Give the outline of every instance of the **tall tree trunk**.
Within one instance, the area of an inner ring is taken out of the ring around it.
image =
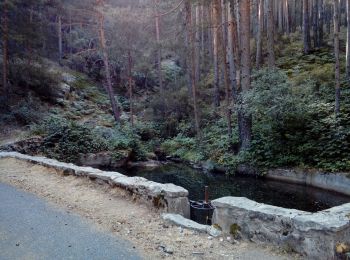
[[[58,41],[59,57],[59,64],[63,63],[62,62],[62,55],[63,51],[62,44],[62,19],[60,15],[58,17],[58,23],[57,27],[58,33]]]
[[[282,34],[284,29],[283,26],[283,0],[279,0],[277,1],[278,7],[278,32]]]
[[[8,67],[7,68],[8,64],[8,5],[7,0],[5,0],[4,5],[2,16],[3,41],[3,87],[4,95],[7,96],[9,92],[7,81]]]
[[[310,52],[311,46],[310,33],[309,14],[309,0],[303,0],[303,36],[304,50],[304,54],[309,54]]]
[[[230,143],[232,140],[232,122],[231,115],[232,117],[231,104],[230,79],[229,74],[229,65],[227,61],[228,59],[228,38],[227,11],[227,5],[226,1],[222,1],[222,8],[221,12],[222,20],[224,26],[220,26],[220,41],[221,59],[224,75],[225,97],[225,104],[226,108],[225,108],[227,123],[227,129]]]
[[[242,94],[250,90],[251,86],[251,72],[250,49],[250,0],[240,1],[240,9],[241,17],[240,15],[241,37],[241,63],[242,75],[241,86]],[[245,150],[249,148],[251,144],[252,136],[252,119],[251,115],[247,115],[244,111],[240,110],[239,115],[239,128],[240,146],[241,150]]]
[[[187,21],[188,23],[188,16],[187,18],[188,13],[186,12],[185,11],[184,28],[184,38],[185,52],[184,50],[185,55],[184,59],[185,63],[184,67],[185,67],[188,93],[189,98],[192,98],[192,84],[191,77],[192,71],[191,73],[190,58],[190,52],[187,50],[190,50],[190,45],[189,41],[190,37],[188,27]]]
[[[237,102],[238,94],[238,88],[240,76],[240,64],[239,52],[240,54],[238,41],[237,22],[235,13],[234,2],[233,0],[229,2],[228,15],[228,53],[230,73],[230,78],[233,98],[234,102]]]
[[[162,109],[161,109],[164,116],[165,110],[165,99],[164,92],[163,79],[161,67],[162,66],[161,61],[162,63],[162,52],[160,38],[160,15],[158,11],[157,0],[154,0],[155,12],[156,10],[155,19],[156,38],[157,48],[157,70],[159,86],[162,106]]]
[[[338,115],[340,111],[340,71],[339,50],[339,4],[338,0],[333,0],[334,6],[334,45],[335,65],[335,111],[336,115]]]
[[[350,82],[350,0],[346,0],[346,4],[347,18],[347,33],[346,50],[346,76],[348,81]]]
[[[105,72],[106,76],[107,86],[106,88],[108,93],[111,104],[112,109],[114,118],[117,123],[120,121],[120,112],[118,108],[117,102],[116,102],[114,93],[111,80],[111,76],[110,71],[108,54],[107,50],[106,43],[104,28],[104,17],[102,13],[98,13],[99,19],[99,38],[103,57]]]
[[[285,0],[284,3],[284,8],[285,16],[284,14],[285,20],[285,30],[288,35],[291,31],[290,26],[290,21],[289,6],[288,0]]]
[[[132,128],[134,125],[134,112],[133,95],[133,86],[132,69],[132,59],[131,52],[132,51],[128,50],[128,72],[129,90],[129,94],[130,112],[130,121]]]
[[[213,16],[213,30],[214,28],[213,37],[213,49],[214,69],[214,106],[216,107],[220,106],[220,96],[219,79],[220,75],[219,74],[219,45],[218,47],[219,41],[219,27],[221,23],[221,19],[217,19],[220,17],[220,0],[214,0],[212,4]]]
[[[200,7],[198,3],[197,4],[195,8],[195,52],[196,64],[196,82],[197,84],[200,80]]]
[[[198,137],[200,137],[200,127],[198,109],[197,102],[196,73],[196,59],[194,33],[193,29],[191,4],[190,0],[186,0],[185,5],[187,22],[186,22],[189,38],[191,51],[190,56],[191,54],[191,83],[192,95],[194,114],[195,124],[195,128],[197,136]]]
[[[272,0],[267,0],[267,29],[266,27],[267,33],[267,42],[268,60],[268,64],[269,68],[271,68],[275,67],[275,62],[274,43],[274,21],[272,4]]]
[[[323,34],[324,20],[324,0],[320,0],[319,5],[319,33],[318,31],[319,35],[319,43],[320,47],[323,46],[323,38],[324,32]]]
[[[258,29],[257,34],[256,61],[256,68],[259,69],[262,61],[262,37],[264,26],[264,0],[258,0]]]
[[[319,2],[318,0],[314,0],[313,9],[313,34],[314,48],[318,48],[320,47],[319,40]]]

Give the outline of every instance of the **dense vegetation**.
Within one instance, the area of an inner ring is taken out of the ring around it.
[[[271,0],[231,1],[150,1],[146,0],[132,1],[51,1],[5,0],[0,3],[2,11],[1,58],[3,79],[0,106],[0,125],[25,129],[28,135],[40,135],[44,137],[44,144],[41,150],[45,155],[65,161],[75,162],[80,154],[112,151],[117,159],[127,150],[134,160],[145,160],[161,154],[196,163],[208,161],[225,166],[233,173],[240,164],[254,166],[262,172],[273,167],[314,167],[332,171],[350,171],[350,93],[346,53],[348,24],[345,5],[348,1],[324,1],[295,0],[275,1],[270,16],[269,7]],[[251,20],[237,17],[237,11],[247,11]],[[313,12],[302,13],[306,4]],[[340,41],[338,50],[335,39],[338,34]]]

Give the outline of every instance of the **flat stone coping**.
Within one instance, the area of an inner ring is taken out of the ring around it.
[[[51,159],[44,157],[31,156],[15,152],[0,152],[0,158],[12,158],[29,162],[58,170],[66,174],[78,176],[85,176],[94,179],[101,180],[110,184],[111,185],[120,187],[147,198],[153,198],[154,203],[159,204],[159,200],[166,200],[165,206],[170,207],[170,203],[174,204],[175,200],[182,199],[182,205],[171,205],[174,209],[182,214],[184,209],[180,209],[180,207],[187,207],[188,195],[188,191],[182,187],[171,184],[163,184],[151,181],[141,177],[129,177],[117,172],[108,171],[104,171],[90,167],[82,167],[69,163],[60,162],[54,159]],[[189,209],[185,209],[187,212]]]
[[[270,170],[265,176],[266,178],[271,179],[282,181],[307,185],[324,189],[332,191],[350,196],[350,173],[340,173],[342,172],[334,173],[324,172],[316,170],[309,170],[299,169],[278,169]]]
[[[283,246],[308,257],[306,259],[335,259],[335,248],[338,243],[350,243],[350,203],[345,204],[325,210],[313,213],[292,209],[288,209],[264,204],[253,201],[243,197],[222,197],[211,202],[216,207],[213,216],[213,223],[219,225],[225,233],[232,233],[237,228],[243,237],[255,242],[271,243]]]
[[[300,228],[305,231],[310,229],[317,230],[339,231],[345,228],[350,228],[350,203],[345,204],[321,211],[314,213],[312,213],[294,209],[289,209],[255,202],[244,197],[222,197],[211,202],[217,208],[241,209],[266,215],[270,215],[288,218],[297,223]]]

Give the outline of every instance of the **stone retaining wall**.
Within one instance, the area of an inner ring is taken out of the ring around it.
[[[321,172],[314,170],[308,170],[310,171],[295,169],[277,169],[275,170],[271,170],[267,173],[266,178],[283,181],[307,185],[337,192],[350,196],[350,173],[329,173]]]
[[[141,177],[128,177],[117,172],[110,172],[88,167],[82,167],[69,163],[64,163],[53,159],[49,159],[45,157],[39,157],[26,155],[15,152],[0,152],[0,158],[13,158],[55,169],[67,175],[84,176],[105,182],[112,186],[116,186],[124,189],[130,192],[131,194],[157,208],[164,209],[166,212],[179,214],[185,217],[190,217],[190,209],[187,190],[173,184],[162,184],[150,181]]]
[[[225,233],[239,233],[245,238],[255,242],[272,243],[301,254],[305,256],[309,259],[335,259],[335,247],[337,243],[350,243],[350,203],[315,213],[311,213],[298,210],[282,208],[255,202],[246,198],[232,197],[225,197],[212,201],[212,204],[216,207],[213,217],[213,223],[219,225]]]

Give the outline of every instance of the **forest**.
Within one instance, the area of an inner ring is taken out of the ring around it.
[[[35,153],[67,162],[80,162],[83,155],[107,152],[115,160],[145,161],[151,159],[175,159],[183,162],[205,164],[234,174],[242,165],[263,174],[268,169],[283,167],[315,168],[333,172],[350,170],[350,0],[83,0],[2,0],[0,4],[1,14],[1,40],[0,131],[3,138],[39,138],[41,143]]]

